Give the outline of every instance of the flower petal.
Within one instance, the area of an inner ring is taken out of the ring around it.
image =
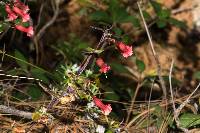
[[[102,101],[94,96],[93,99],[94,102],[97,107],[99,107],[104,115],[109,115],[112,110],[112,108],[110,104],[106,105],[102,103]]]
[[[122,42],[117,42],[116,47],[117,45],[117,47],[120,51],[122,55],[126,58],[132,55],[133,54],[132,47],[133,46],[129,46],[125,44]]]

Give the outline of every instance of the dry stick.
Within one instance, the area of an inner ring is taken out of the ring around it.
[[[176,109],[174,99],[172,87],[172,81],[171,83],[172,75],[172,71],[174,62],[173,58],[172,60],[170,69],[169,78],[170,90],[172,101],[173,108],[174,112],[174,116],[176,122],[176,118],[178,117],[175,117],[176,116],[175,111],[176,113]]]
[[[174,15],[176,15],[180,13],[187,12],[194,10],[194,9],[199,7],[199,5],[193,5],[192,7],[188,8],[181,8],[172,10],[171,14],[172,13]]]
[[[136,88],[135,93],[131,101],[131,103],[130,107],[128,111],[127,120],[126,118],[126,123],[128,123],[130,116],[132,112],[133,107],[136,99],[137,93],[138,95],[139,90],[142,85],[143,84],[139,82],[141,81],[139,81]]]
[[[172,59],[170,70],[169,77],[170,90],[172,101],[173,108],[174,112],[174,117],[176,124],[178,128],[185,132],[188,132],[188,129],[184,128],[180,126],[179,117],[178,119],[179,113],[176,111],[179,109],[176,109],[174,99],[173,92],[172,87],[173,89],[172,84],[172,80],[171,82],[172,76],[172,72],[173,68],[174,60]]]
[[[38,58],[39,54],[39,48],[38,44],[39,46],[38,42],[48,27],[49,27],[55,22],[57,17],[58,17],[59,11],[59,3],[55,2],[55,7],[54,14],[50,21],[43,26],[35,36],[33,39],[34,43],[35,43],[36,51],[37,58],[36,61],[38,64],[39,60],[39,56]]]
[[[156,110],[156,107],[152,107],[152,108],[145,110],[135,117],[133,117],[135,118],[131,120],[125,127],[125,129],[128,129],[135,121],[136,123],[136,119],[137,120],[141,117]],[[171,101],[167,103],[161,103],[161,105],[159,106],[164,107],[170,105],[172,102]],[[195,97],[199,97],[199,93],[198,95],[193,96]],[[199,88],[200,84],[200,82],[198,86]]]
[[[36,38],[39,39],[40,39],[48,27],[52,25],[56,20],[57,17],[59,13],[59,3],[55,2],[55,7],[54,14],[50,21],[44,25],[36,35]]]
[[[133,118],[135,119],[133,119],[127,124],[125,128],[127,129],[138,119],[142,116],[143,116],[149,113],[154,111],[156,108],[153,108],[146,110],[141,113],[135,117]]]
[[[147,116],[148,114],[147,127],[147,133],[151,132],[150,131],[149,126],[151,118],[150,117],[150,110],[149,112],[150,108],[151,100],[152,92],[154,85],[154,81],[155,81],[154,79],[151,87],[150,94],[148,102],[148,112]]]
[[[131,120],[125,127],[125,129],[128,129],[135,121],[136,123],[136,119],[137,120],[141,117],[156,110],[156,107],[153,107],[148,110],[145,110],[135,117],[133,117],[135,118]],[[161,105],[159,106],[164,107],[170,105],[172,102],[171,101],[167,103],[161,103]],[[195,90],[198,90],[196,89],[200,86],[200,82],[199,84]],[[199,98],[199,95],[194,96],[197,97],[198,96]],[[190,99],[192,97],[191,95]]]
[[[178,120],[178,117],[181,111],[186,105],[187,104],[190,102],[190,99],[195,92],[197,91],[200,86],[200,82],[195,89],[183,103],[177,108],[175,112],[177,118]],[[178,121],[176,121],[177,127],[178,127],[183,131],[186,133],[189,132],[188,129],[181,127],[180,122]]]
[[[40,7],[40,9],[38,17],[37,25],[35,26],[35,30],[37,30],[40,24],[41,20],[42,13],[44,8],[44,4],[42,3]]]
[[[145,20],[143,14],[139,3],[137,2],[138,7],[140,12],[140,14],[142,18],[145,29],[147,33],[147,34],[150,44],[153,55],[156,62],[157,67],[157,71],[161,86],[164,96],[164,99],[167,99],[167,93],[166,89],[167,91],[165,84],[165,83],[161,75],[162,69],[161,70],[161,65],[159,61],[158,56],[155,51],[153,42],[149,31]]]
[[[27,119],[32,119],[32,113],[18,110],[14,108],[9,107],[2,105],[0,105],[0,112],[5,113],[11,114],[16,116],[23,117]]]
[[[0,69],[2,67],[4,58],[5,53],[6,53],[5,49],[5,45],[4,43],[3,50],[4,51],[0,51],[0,54],[2,52],[1,62],[0,65]]]
[[[188,97],[177,109],[176,111],[178,112],[176,112],[178,116],[179,115],[184,106],[190,102],[190,98],[191,98],[193,94],[194,96],[194,94],[200,86],[200,82],[195,89]]]

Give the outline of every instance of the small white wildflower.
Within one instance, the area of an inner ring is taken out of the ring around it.
[[[89,69],[87,70],[85,70],[86,75],[87,77],[93,74],[93,72]]]
[[[105,128],[101,125],[98,125],[96,129],[96,132],[99,133],[104,133],[105,132]]]
[[[87,114],[85,115],[86,119],[91,120],[93,120],[94,117],[95,119],[99,118],[99,115],[97,113],[94,113],[90,114],[91,115]]]
[[[42,106],[40,110],[39,110],[42,114],[46,114],[47,110],[47,108],[43,107]]]
[[[97,113],[93,113],[93,117],[95,118],[99,118],[99,115]]]
[[[86,115],[86,119],[91,120],[92,120],[91,116],[87,114]]]
[[[74,64],[71,68],[72,72],[77,72],[79,70],[79,66],[76,64]]]
[[[117,128],[116,130],[115,128],[115,133],[121,133],[121,128]]]
[[[95,103],[93,101],[89,103],[87,103],[87,108],[89,109],[95,106]]]
[[[194,103],[194,106],[196,110],[196,113],[198,111],[198,107],[197,103]]]

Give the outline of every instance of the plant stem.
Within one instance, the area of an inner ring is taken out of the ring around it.
[[[142,18],[145,29],[150,43],[148,44],[150,44],[154,59],[155,59],[157,67],[157,72],[160,82],[164,97],[165,101],[167,98],[167,93],[165,83],[162,76],[161,75],[162,70],[161,65],[159,61],[157,53],[155,52],[154,45],[152,39],[152,38],[149,31],[145,20],[140,6],[139,2],[137,2],[138,7],[140,12],[140,14]]]

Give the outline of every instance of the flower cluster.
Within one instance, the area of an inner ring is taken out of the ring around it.
[[[100,71],[102,73],[108,73],[106,72],[110,70],[110,66],[109,66],[104,62],[102,58],[98,58],[96,61],[97,66],[101,67],[100,68],[99,72]]]
[[[126,58],[132,55],[133,54],[132,47],[133,46],[129,46],[125,44],[122,42],[117,42],[116,45],[119,50],[123,56],[124,57]]]
[[[103,104],[101,100],[94,96],[93,95],[93,100],[96,106],[99,107],[104,115],[109,115],[112,110],[111,105],[109,104],[105,105],[104,102]]]
[[[124,43],[119,41],[114,41],[116,40],[112,39],[112,42],[115,43],[116,46],[118,50],[119,50],[123,57],[127,58],[128,57],[132,55],[133,54],[132,47],[133,46],[129,46],[125,44]],[[106,73],[110,70],[110,66],[109,66],[104,62],[102,58],[98,58],[96,61],[97,66],[101,67],[100,68],[99,72],[100,71],[102,73]]]
[[[14,0],[14,2],[11,6],[11,4],[6,4],[5,7],[5,11],[6,11],[8,15],[7,18],[8,16],[8,21],[13,21],[17,19],[17,18],[21,18],[22,19],[22,23],[30,21],[30,15],[28,14],[29,8],[28,6],[23,3],[19,0]],[[23,32],[27,33],[27,36],[32,37],[34,33],[33,28],[32,26],[26,27],[22,26],[22,24],[15,24],[15,26],[14,27],[19,30]]]
[[[128,57],[132,55],[133,54],[132,47],[133,46],[129,46],[123,43],[124,42],[116,41],[115,39],[111,39],[111,42],[115,44],[118,50],[119,50],[123,57],[127,58]],[[96,106],[99,107],[104,115],[109,115],[109,114],[112,110],[111,105],[109,104],[106,105],[102,103],[102,101],[94,96],[93,95],[93,100]],[[97,58],[96,61],[96,65],[101,68],[100,69],[99,71],[102,73],[106,73],[110,70],[110,66],[106,64],[102,58]]]

